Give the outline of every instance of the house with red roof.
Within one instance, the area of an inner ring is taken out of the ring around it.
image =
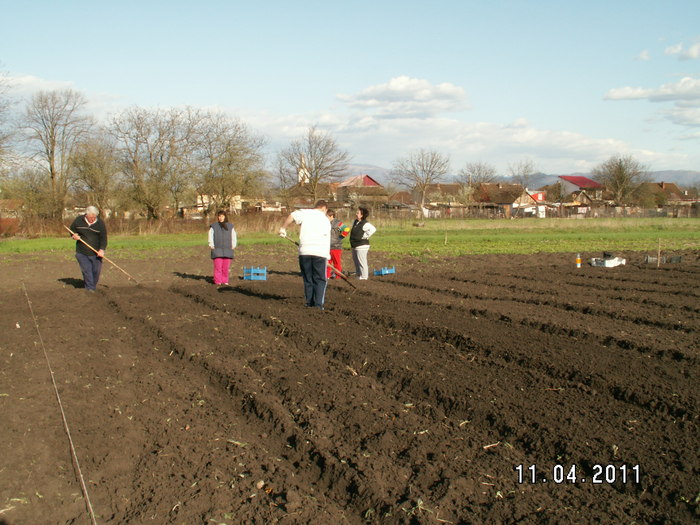
[[[337,184],[335,188],[336,197],[337,201],[352,205],[361,203],[366,204],[382,204],[388,202],[388,193],[382,185],[370,176],[366,174],[362,174],[345,179]]]
[[[338,187],[381,187],[383,186],[370,176],[366,174],[363,174],[351,177],[350,177],[338,183]]]
[[[566,196],[575,193],[584,191],[592,200],[602,200],[603,194],[604,186],[590,178],[583,176],[566,175],[558,177],[562,192],[561,191],[562,196]]]

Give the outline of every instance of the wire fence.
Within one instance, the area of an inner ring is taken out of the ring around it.
[[[428,209],[424,212],[414,208],[389,208],[382,206],[370,207],[371,221],[406,221],[418,226],[427,218],[452,219],[488,219],[499,220],[551,218],[581,219],[592,218],[700,218],[700,202],[690,205],[653,208],[629,207],[545,207],[542,214],[533,208],[526,210],[493,206],[489,207],[438,207]],[[106,218],[109,234],[124,235],[143,235],[197,233],[206,231],[215,218],[210,217],[187,218],[175,217],[156,220],[140,218]],[[0,219],[0,236],[7,237],[18,236],[34,238],[65,235],[64,222],[32,216]],[[287,212],[253,212],[233,215],[229,217],[239,233],[265,232],[272,233],[277,231]],[[344,222],[353,222],[356,208],[339,207],[335,209],[337,218]]]

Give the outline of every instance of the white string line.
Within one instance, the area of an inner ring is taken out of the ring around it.
[[[94,512],[90,500],[85,482],[72,439],[65,414],[62,403],[54,377],[54,373],[51,367],[50,361],[39,328],[38,321],[34,313],[26,288],[25,284],[22,280],[22,285],[24,292],[35,326],[39,339],[47,364],[51,377],[51,379],[62,417],[64,427],[70,444],[71,454],[77,470],[82,491],[85,498],[91,521],[93,525],[97,524]]]

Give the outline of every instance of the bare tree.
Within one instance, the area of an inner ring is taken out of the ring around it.
[[[277,195],[287,208],[289,208],[293,205],[294,191],[298,183],[298,175],[288,166],[287,162],[283,156],[282,152],[279,152],[275,160],[276,164],[274,169],[277,180]]]
[[[81,93],[69,89],[60,91],[40,91],[32,97],[26,109],[24,125],[27,130],[30,143],[36,144],[35,153],[42,167],[48,174],[51,187],[51,200],[49,216],[61,219],[70,181],[70,159],[78,142],[88,133],[93,123],[92,118],[84,114],[86,100]]]
[[[119,171],[116,147],[113,141],[103,133],[99,133],[77,144],[71,159],[71,165],[74,177],[73,184],[77,194],[83,196],[86,203],[94,204],[101,210],[109,208],[114,211],[115,201],[114,197],[119,183]]]
[[[613,195],[614,201],[618,204],[627,204],[633,200],[634,192],[641,183],[647,181],[648,177],[648,170],[631,156],[613,156],[593,170],[593,178],[605,186]]]
[[[468,163],[460,170],[458,180],[462,186],[461,197],[465,202],[469,202],[473,200],[474,189],[483,183],[492,183],[498,180],[497,172],[495,167],[485,162],[480,161]]]
[[[193,155],[196,149],[196,135],[201,115],[192,109],[148,110],[135,107],[125,111],[113,119],[111,129],[119,148],[121,169],[129,187],[133,200],[144,207],[149,219],[160,219],[167,204],[179,205],[179,199],[188,186],[194,162]]]
[[[529,185],[535,172],[533,161],[526,159],[509,165],[508,170],[513,181],[521,185],[526,189]]]
[[[350,157],[348,153],[341,149],[333,137],[327,133],[318,130],[312,125],[304,136],[292,142],[288,148],[280,152],[278,156],[278,165],[281,180],[287,181],[296,179],[298,184],[303,188],[312,201],[316,201],[320,195],[322,185],[336,181],[346,175]]]
[[[494,183],[498,178],[497,171],[495,167],[485,162],[477,162],[467,163],[463,169],[459,173],[459,178],[461,183],[467,186],[476,186],[483,183]]]
[[[424,215],[426,211],[424,207],[425,203],[426,195],[430,185],[442,182],[450,167],[449,157],[433,150],[420,149],[409,154],[405,157],[395,161],[391,174],[392,180],[397,184],[416,190],[420,195],[420,205]]]
[[[265,143],[264,139],[253,134],[245,125],[222,114],[208,113],[203,118],[198,150],[200,173],[198,193],[209,197],[210,202],[217,208],[231,210],[233,205],[233,198],[237,195],[258,193],[262,191],[264,181],[267,176],[263,168],[263,156],[261,151]]]
[[[2,197],[8,199],[20,199],[22,202],[23,216],[28,217],[45,217],[50,209],[53,200],[50,191],[50,186],[46,170],[40,169],[36,166],[30,167],[25,166],[19,169],[10,176],[4,177],[2,185]]]
[[[9,112],[11,105],[11,101],[9,96],[10,82],[6,72],[0,72],[0,161],[7,155],[9,142],[11,135],[9,123]]]
[[[165,198],[164,183],[157,179],[158,172],[151,173],[150,161],[153,156],[149,151],[149,142],[153,133],[152,128],[151,118],[147,110],[135,107],[126,110],[112,120],[111,130],[117,142],[120,166],[127,182],[132,199],[146,208],[149,217],[158,217]]]

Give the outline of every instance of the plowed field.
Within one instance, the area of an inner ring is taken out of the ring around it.
[[[371,267],[396,266],[396,274],[355,281],[357,291],[341,280],[329,282],[326,311],[304,308],[295,253],[285,247],[243,249],[231,272],[241,277],[243,265],[268,266],[267,281],[231,280],[231,287],[213,287],[208,251],[184,251],[164,256],[116,261],[140,282],[136,285],[107,263],[97,293],[84,292],[72,253],[1,257],[0,298],[0,524],[90,523],[86,492],[98,523],[411,523],[696,523],[700,517],[699,399],[700,263],[696,253],[685,253],[680,264],[645,265],[642,254],[627,253],[626,267],[575,269],[571,255],[493,256],[398,260],[370,251]],[[52,381],[52,372],[79,465],[75,465]]]

